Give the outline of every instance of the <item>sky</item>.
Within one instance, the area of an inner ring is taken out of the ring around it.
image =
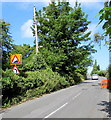
[[[33,23],[33,6],[35,5],[37,11],[41,9],[49,4],[50,0],[42,0],[42,2],[39,0],[2,0],[2,3],[0,3],[0,7],[2,12],[1,11],[0,17],[6,21],[6,22],[10,23],[10,32],[14,41],[14,44],[18,45],[29,44],[32,46],[34,44],[33,42],[35,38],[33,36],[30,27]],[[84,13],[88,14],[88,20],[92,22],[90,24],[88,27],[90,28],[87,30],[92,31],[91,38],[93,41],[93,34],[99,32],[102,34],[104,32],[102,29],[102,25],[101,23],[98,27],[97,25],[99,21],[99,17],[95,17],[99,11],[99,10],[103,8],[104,2],[103,2],[105,0],[79,0],[77,1],[81,2],[81,6]],[[95,49],[98,51],[94,54],[92,54],[92,56],[93,60],[97,60],[97,62],[100,66],[101,70],[106,70],[109,64],[109,57],[108,46],[106,46],[105,47],[104,42],[102,42],[101,49],[95,42]],[[74,7],[75,1],[73,0],[69,0],[71,7]],[[92,69],[92,67],[89,67],[89,73]]]

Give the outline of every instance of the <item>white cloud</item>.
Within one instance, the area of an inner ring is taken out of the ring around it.
[[[33,36],[32,31],[30,27],[32,26],[33,22],[33,20],[29,19],[28,21],[24,23],[21,27],[21,32],[23,37],[28,38],[32,38]]]

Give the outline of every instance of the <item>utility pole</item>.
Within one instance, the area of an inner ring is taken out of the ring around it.
[[[34,20],[35,28],[35,32],[36,44],[36,55],[39,51],[38,50],[38,40],[37,27],[37,22],[36,13],[36,9],[34,5]]]

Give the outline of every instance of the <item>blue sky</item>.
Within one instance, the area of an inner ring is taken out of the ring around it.
[[[14,2],[2,2],[2,18],[4,19],[11,24],[10,27],[10,31],[14,40],[14,44],[20,45],[27,44],[33,45],[33,42],[35,38],[33,37],[31,32],[30,27],[33,23],[33,7],[35,4],[37,11],[41,9],[49,4],[49,2],[22,2],[16,2],[12,1]],[[88,20],[92,21],[90,25],[89,26],[89,30],[93,31],[92,32],[91,37],[92,40],[93,38],[93,34],[97,32],[103,33],[103,32],[102,28],[101,30],[102,24],[97,27],[96,27],[99,20],[98,17],[95,17],[98,12],[101,8],[103,8],[104,3],[99,1],[93,2],[88,2],[86,1],[86,2],[82,2],[81,5],[83,12],[86,12],[84,13],[88,14]],[[93,54],[92,55],[94,61],[96,59],[98,63],[99,64],[101,69],[104,70],[108,67],[109,62],[109,58],[108,47],[106,46],[104,46],[104,42],[102,42],[101,50],[100,47],[96,44],[95,43],[95,48],[97,51],[97,53]],[[71,0],[70,3],[72,7],[74,6],[74,2],[75,1]],[[89,72],[91,71],[92,67],[89,67]]]

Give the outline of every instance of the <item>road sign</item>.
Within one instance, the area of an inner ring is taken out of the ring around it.
[[[100,86],[103,88],[106,88],[111,86],[111,81],[109,80],[103,80],[100,82]]]
[[[20,73],[16,65],[15,65],[13,69],[14,74],[20,74]]]
[[[10,65],[15,65],[18,64],[16,65],[22,64],[22,55],[20,54],[12,54],[14,55],[10,55]]]

